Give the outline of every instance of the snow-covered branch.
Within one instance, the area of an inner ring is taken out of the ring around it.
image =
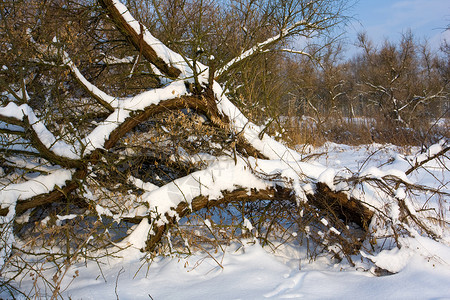
[[[45,156],[50,156],[56,161],[62,162],[63,165],[74,166],[79,164],[75,161],[80,158],[78,150],[76,147],[56,138],[46,127],[42,121],[37,117],[31,107],[26,104],[18,105],[12,102],[10,102],[6,107],[0,107],[0,118],[3,117],[3,120],[16,120],[12,123],[16,125],[21,125],[29,132],[29,136],[33,145]]]
[[[120,30],[126,36],[148,61],[152,63],[165,75],[171,78],[177,78],[181,73],[184,78],[189,78],[193,75],[183,57],[179,54],[172,51],[157,39],[146,29],[144,25],[134,19],[128,10],[128,8],[117,0],[99,0],[102,6],[106,8],[112,19]]]
[[[309,24],[303,20],[297,22],[291,26],[286,28],[283,28],[280,33],[269,38],[262,42],[258,43],[252,47],[244,51],[238,56],[234,58],[228,62],[223,66],[215,72],[215,78],[219,78],[221,76],[231,68],[238,63],[248,58],[277,43],[291,35],[300,27],[304,27],[310,29],[313,25]]]
[[[115,111],[111,104],[114,102],[115,98],[107,94],[96,86],[87,80],[79,70],[66,52],[63,52],[63,60],[64,64],[68,66],[77,80],[84,89],[89,92],[89,94],[110,112]]]
[[[1,210],[9,209],[8,214],[14,214],[17,201],[23,201],[39,195],[48,193],[54,190],[56,187],[61,188],[65,186],[66,182],[72,179],[72,171],[64,169],[57,169],[52,171],[47,175],[41,175],[35,178],[30,179],[22,183],[13,184],[9,184],[5,186],[0,186]]]

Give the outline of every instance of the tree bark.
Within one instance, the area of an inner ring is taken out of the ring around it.
[[[288,200],[295,201],[295,197],[290,189],[277,186],[276,188],[269,188],[262,190],[257,190],[253,189],[249,192],[245,189],[239,188],[231,192],[225,191],[222,192],[222,197],[218,199],[210,199],[205,196],[199,196],[193,199],[190,206],[184,202],[180,203],[174,210],[180,218],[184,217],[190,213],[195,212],[208,207],[214,207],[229,203],[246,201],[249,202],[260,200],[269,199],[272,201]],[[165,216],[169,222],[161,226],[158,226],[152,230],[156,233],[150,236],[146,246],[145,251],[153,252],[156,248],[164,235],[177,221],[176,217],[171,217],[166,214]]]
[[[99,4],[107,10],[108,14],[118,29],[129,42],[151,63],[155,65],[162,73],[170,78],[176,78],[180,75],[181,71],[174,67],[167,64],[163,59],[159,57],[154,49],[148,44],[143,41],[143,33],[144,27],[139,23],[141,28],[141,32],[136,32],[127,22],[122,15],[116,8],[112,0],[99,0]]]

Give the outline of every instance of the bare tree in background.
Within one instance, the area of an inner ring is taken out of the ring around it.
[[[432,56],[426,44],[420,45],[414,41],[412,33],[409,32],[403,35],[402,39],[398,45],[387,42],[379,49],[373,47],[365,34],[360,35],[359,40],[364,53],[361,59],[367,62],[359,71],[360,82],[365,88],[367,95],[367,101],[372,102],[384,114],[386,122],[393,122],[410,126],[418,125],[421,121],[430,120],[427,116],[427,109],[432,116],[432,106],[437,107],[436,111],[442,111],[441,105],[447,97],[448,91],[448,86],[440,82],[441,78],[438,74],[438,58]]]

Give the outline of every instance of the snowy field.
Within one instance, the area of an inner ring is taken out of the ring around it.
[[[332,265],[324,258],[311,263],[299,259],[300,252],[294,251],[282,257],[268,253],[258,245],[249,244],[236,251],[236,247],[229,247],[224,254],[214,256],[221,264],[221,268],[208,254],[200,253],[185,259],[175,257],[158,258],[149,266],[131,255],[127,259],[106,263],[100,267],[95,263],[80,263],[70,269],[62,286],[65,290],[62,294],[65,299],[225,299],[400,299],[450,299],[450,268],[448,261],[437,264],[420,256],[408,258],[408,264],[398,273],[390,276],[376,277],[371,272],[350,268],[344,264]],[[46,292],[44,288],[34,286],[30,277],[22,281],[22,289],[41,293]],[[80,275],[72,281],[76,271]]]
[[[272,299],[450,299],[450,251],[448,235],[443,237],[441,244],[430,239],[417,236],[404,242],[408,247],[381,252],[375,259],[380,264],[397,271],[394,275],[376,276],[374,266],[361,254],[351,257],[357,266],[352,267],[344,260],[340,262],[331,261],[325,254],[314,261],[306,260],[306,249],[293,243],[280,248],[276,253],[269,252],[252,239],[225,246],[223,252],[212,253],[200,252],[187,257],[174,256],[157,258],[150,263],[142,259],[142,254],[138,249],[128,248],[122,252],[123,258],[106,258],[99,263],[80,261],[69,267],[61,278],[61,297],[65,299]],[[329,144],[317,149],[309,148],[302,151],[318,155],[311,158],[326,166],[338,169],[344,166],[355,172],[376,169],[403,168],[398,162],[400,157],[417,153],[418,149],[400,149],[393,146],[372,145],[353,147],[342,145]],[[448,193],[449,170],[429,162],[426,170],[411,174],[410,180],[442,189]],[[17,278],[14,285],[30,296],[49,297],[52,292],[42,280],[28,274],[23,278]],[[35,265],[36,270],[50,282],[55,271],[50,263]],[[447,224],[450,206],[448,196],[444,201]],[[4,290],[0,298],[10,299]]]

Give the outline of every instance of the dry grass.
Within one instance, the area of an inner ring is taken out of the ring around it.
[[[435,143],[441,139],[450,139],[450,119],[446,119],[429,125],[416,128],[407,127],[396,124],[389,124],[381,120],[364,118],[358,119],[345,119],[331,118],[319,123],[316,119],[310,118],[304,118],[293,120],[292,118],[285,122],[285,132],[282,138],[292,146],[303,144],[307,144],[315,146],[320,146],[327,142],[333,142],[341,144],[354,145],[358,145],[375,143],[386,144],[392,144],[400,146],[420,146],[429,145]]]

